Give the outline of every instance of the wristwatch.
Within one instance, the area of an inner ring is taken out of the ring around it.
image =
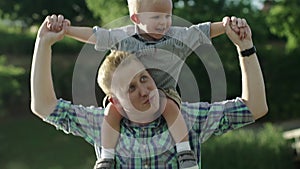
[[[255,47],[254,45],[252,48],[247,49],[243,51],[241,51],[242,58],[243,57],[248,57],[253,54],[257,52],[256,48]]]

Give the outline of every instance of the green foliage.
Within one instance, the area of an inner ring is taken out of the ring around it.
[[[22,93],[21,89],[21,85],[22,85],[20,81],[21,77],[25,74],[25,70],[19,67],[16,67],[12,65],[6,65],[6,59],[4,56],[0,56],[0,79],[1,83],[0,88],[0,116],[3,116],[8,111],[7,109],[7,105],[12,103],[15,100],[12,98],[15,98],[19,97]]]
[[[268,119],[277,121],[291,119],[299,118],[299,111],[298,113],[300,98],[300,89],[299,87],[300,81],[297,77],[299,76],[300,58],[299,57],[300,53],[299,49],[292,52],[288,54],[285,54],[284,47],[279,47],[276,45],[274,45],[264,50],[260,50],[260,59],[265,79],[266,86],[266,90],[269,109]]]
[[[188,0],[177,0],[172,2],[174,2],[174,14],[178,16],[182,17],[192,22],[193,23],[198,23],[202,21],[221,21],[221,19],[225,16],[231,16],[246,17],[247,15],[247,19],[248,21],[248,17],[253,17],[248,14],[254,15],[258,10],[257,9],[250,0],[215,0],[192,0],[194,1]],[[191,15],[186,15],[186,13],[188,13]]]
[[[0,35],[2,40],[0,42],[0,51],[4,53],[5,54],[13,53],[16,54],[32,53],[34,44],[34,40],[35,36],[32,35],[34,34],[23,33],[18,31],[14,31],[8,32],[3,29],[4,30],[0,30]]]
[[[259,58],[264,74],[268,99],[269,113],[267,119],[273,121],[286,120],[300,117],[298,110],[300,99],[299,77],[300,49],[295,49],[295,45],[299,43],[299,2],[295,0],[289,1],[285,0],[277,1],[269,13],[263,13],[252,6],[249,0],[236,1],[232,0],[180,0],[187,4],[183,7],[175,6],[174,14],[193,23],[199,23],[205,21],[221,21],[223,17],[233,15],[246,18],[252,29],[254,41],[258,50]],[[14,121],[10,123],[0,123],[1,142],[0,151],[0,168],[9,169],[27,169],[44,168],[48,169],[81,168],[91,168],[94,162],[94,152],[87,143],[75,139],[58,132],[47,125],[30,121],[26,122]],[[281,136],[281,130],[267,124],[260,132],[241,130],[228,133],[223,136],[214,138],[203,144],[202,163],[204,168],[241,168],[245,169],[250,168],[264,169],[269,168],[292,168],[292,154],[288,144]],[[86,8],[83,0],[77,1],[66,0],[58,1],[10,0],[12,1],[0,1],[0,18],[18,19],[27,24],[40,24],[46,15],[53,13],[62,13],[73,22],[83,25],[93,25],[97,23],[105,24],[128,14],[126,0],[86,0],[88,8],[93,12],[93,16]],[[15,100],[26,99],[22,107],[28,107],[29,99],[28,95],[29,89],[28,72],[23,68],[7,64],[3,55],[0,59],[0,117],[5,112],[11,111],[7,105],[15,106]],[[54,68],[55,85],[58,96],[71,99],[71,84],[73,69],[69,62],[75,63],[76,59],[68,57],[81,49],[81,44],[67,38],[53,47],[56,54],[64,54],[54,65],[59,67]],[[0,27],[0,52],[11,55],[22,54],[22,58],[27,55],[30,61],[36,33],[31,33],[14,22],[16,28],[9,24]],[[240,95],[240,73],[235,48],[226,37],[222,36],[213,40],[222,61],[226,73],[228,99]],[[199,60],[190,57],[187,61],[190,67],[194,70],[201,91],[208,92],[203,96],[209,101],[210,91],[210,85],[205,71]],[[287,48],[292,49],[287,55],[283,49],[285,43],[276,37],[282,37],[288,40]],[[23,114],[24,110],[16,113]],[[174,0],[175,5],[179,0]],[[269,34],[271,29],[273,35]],[[49,140],[52,145],[48,144]],[[22,144],[18,143],[22,140]]]
[[[0,168],[3,169],[77,169],[87,169],[92,168],[96,159],[93,148],[94,147],[83,140],[84,139],[70,135],[66,135],[63,131],[58,131],[53,127],[38,118],[32,116],[29,118],[16,118],[9,120],[1,121],[0,126],[0,131],[1,135],[0,140],[1,144],[0,149]]]
[[[77,1],[69,0],[50,0],[52,1],[44,0],[38,0],[40,1],[32,0],[12,0],[8,1],[0,1],[0,18],[15,20],[19,20],[23,21],[24,26],[39,24],[44,20],[45,16],[53,14],[63,14],[74,23],[82,22],[87,24],[93,22],[92,13],[88,10],[86,5],[85,0],[75,0]]]
[[[100,19],[102,24],[102,25],[107,24],[121,17],[127,16],[129,13],[128,14],[127,1],[125,0],[86,0],[87,5],[89,9],[93,12],[94,16],[95,17]]]
[[[240,130],[230,132],[222,136],[215,137],[209,140],[203,144],[202,153],[202,159],[203,169],[209,168],[212,169],[228,169],[226,168],[235,169],[254,169],[252,168],[261,169],[281,169],[286,168],[293,169],[293,161],[292,159],[293,153],[289,143],[283,138],[281,130],[277,128],[270,124],[266,124],[261,130],[257,132],[253,130],[238,129]]]
[[[7,28],[2,25],[1,27],[0,25],[0,34],[1,38],[0,45],[0,51],[6,55],[11,54],[18,54],[25,55],[23,54],[31,55],[33,51],[34,44],[36,36],[36,29],[34,32],[26,31],[20,31],[19,29],[15,28]],[[61,53],[77,53],[81,50],[82,43],[73,40],[69,38],[65,38],[65,39],[55,45],[55,51]]]
[[[198,23],[208,21],[221,21],[224,16],[229,16],[233,15],[246,18],[252,29],[254,42],[258,50],[259,58],[264,75],[270,112],[267,116],[267,120],[287,120],[293,118],[300,118],[299,110],[300,94],[299,88],[300,80],[298,79],[300,62],[299,57],[300,51],[296,49],[285,54],[285,41],[276,37],[279,36],[288,39],[285,32],[292,32],[293,37],[296,39],[300,37],[296,32],[299,31],[297,24],[300,17],[296,17],[299,10],[293,8],[298,5],[298,1],[293,0],[289,5],[286,0],[276,1],[271,9],[270,13],[266,12],[260,11],[252,4],[250,0],[183,0],[174,0],[174,15],[181,17],[193,23]],[[5,18],[11,18],[29,20],[35,18],[36,14],[41,15],[31,23],[41,23],[44,16],[53,13],[59,13],[63,12],[73,23],[79,21],[78,18],[82,18],[80,25],[93,25],[100,22],[102,26],[107,23],[115,23],[120,24],[117,19],[128,14],[126,0],[112,0],[108,1],[100,0],[86,0],[86,4],[92,12],[84,14],[85,2],[81,0],[79,1],[36,1],[28,0],[20,1],[0,1],[0,15]],[[29,71],[37,27],[32,27],[29,29],[24,29],[19,22],[3,20],[0,23],[0,51],[7,56],[22,57]],[[66,92],[71,90],[71,80],[73,67],[71,66],[76,58],[70,58],[70,55],[76,56],[82,48],[83,44],[69,38],[65,38],[64,40],[56,44],[53,49],[54,53],[63,55],[57,64],[62,66],[53,73],[57,79],[55,83],[56,90],[59,95],[70,99],[72,95]],[[227,85],[227,94],[228,98],[233,98],[240,95],[241,91],[240,73],[237,56],[235,48],[225,35],[213,39],[213,43],[222,61],[226,75]],[[194,73],[197,80],[201,97],[201,101],[210,101],[211,92],[210,90],[211,86],[205,69],[197,56],[191,56],[187,59],[187,63]],[[24,90],[28,92],[28,79],[19,80]],[[24,2],[31,2],[28,4],[35,4],[34,12]],[[81,6],[76,13],[71,12],[77,6]],[[21,98],[29,99],[23,92]],[[26,5],[28,11],[23,9]],[[92,13],[97,19],[93,18]],[[273,36],[270,31],[272,29]],[[28,104],[28,100],[24,103]]]
[[[300,1],[298,0],[280,0],[273,4],[275,5],[271,8],[266,20],[270,26],[270,29],[273,34],[287,39],[287,49],[289,52],[295,50],[300,42],[300,29],[298,29],[300,26],[300,13],[299,9],[300,5]]]
[[[75,137],[71,135],[65,135],[62,131],[58,131],[53,127],[39,119],[30,117],[29,119],[16,119],[1,121],[0,126],[0,131],[1,135],[0,140],[1,144],[0,149],[0,168],[3,169],[68,169],[81,169],[92,168],[96,158],[94,153],[93,146],[90,145],[81,138]],[[202,169],[254,169],[293,169],[292,154],[289,144],[283,139],[281,130],[269,124],[268,123],[261,131],[257,132],[250,130],[239,129],[228,133],[222,136],[217,136],[210,139],[202,145]],[[19,143],[21,139],[22,144]]]

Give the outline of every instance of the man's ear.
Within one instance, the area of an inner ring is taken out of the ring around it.
[[[116,97],[109,97],[109,99],[108,99],[110,103],[112,103],[116,109],[120,112],[123,112],[123,108],[119,101]]]
[[[140,24],[140,22],[139,18],[137,14],[134,14],[130,16],[131,21],[136,24]]]
[[[115,104],[119,104],[119,102],[117,98],[113,97],[109,97],[108,100],[110,103]]]

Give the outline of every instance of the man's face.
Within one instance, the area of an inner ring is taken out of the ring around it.
[[[156,1],[154,4],[151,0],[149,1],[143,1],[140,11],[137,15],[137,17],[139,21],[138,26],[140,30],[140,34],[146,33],[147,34],[152,38],[156,39],[161,39],[169,29],[172,23],[172,1],[168,0],[162,0]]]
[[[143,123],[152,121],[158,117],[153,117],[157,112],[159,108],[159,94],[154,81],[150,75],[145,69],[143,64],[136,60],[132,60],[129,64],[121,65],[117,68],[113,77],[112,84],[112,90],[123,109],[126,113],[129,118],[133,117],[132,121]]]

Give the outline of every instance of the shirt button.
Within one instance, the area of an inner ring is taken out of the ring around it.
[[[146,164],[145,163],[144,168],[148,169],[146,168],[149,168],[149,166],[150,165]]]

